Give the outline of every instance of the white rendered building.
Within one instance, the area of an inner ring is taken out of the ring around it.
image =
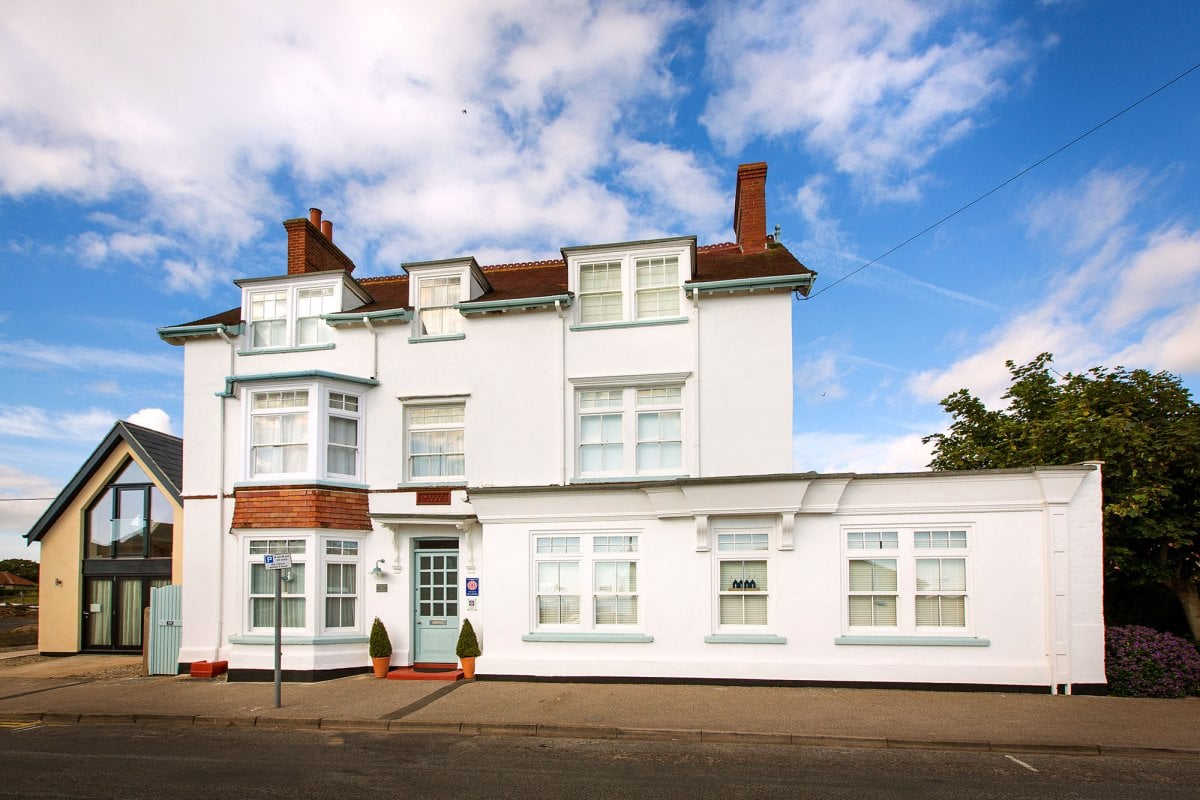
[[[184,631],[180,662],[228,660],[231,679],[267,679],[273,666],[274,587],[262,556],[286,552],[292,560],[282,604],[285,676],[306,681],[364,671],[370,622],[378,615],[389,627],[395,665],[452,663],[460,620],[471,619],[482,644],[480,676],[785,682],[1078,689],[1104,684],[1099,464],[994,472],[840,476],[792,472],[792,293],[807,294],[815,275],[766,234],[765,163],[740,166],[734,206],[735,242],[700,247],[692,237],[562,248],[562,260],[482,267],[471,256],[406,265],[406,275],[358,280],[319,211],[288,222],[287,274],[241,279],[241,307],[159,332],[166,341],[185,346]]]

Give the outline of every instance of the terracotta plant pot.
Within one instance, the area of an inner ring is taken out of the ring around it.
[[[384,657],[372,657],[371,659],[375,678],[386,678],[390,667],[390,656]]]
[[[476,658],[467,656],[468,657],[460,657],[461,663],[465,679],[473,679],[475,675],[475,662]]]

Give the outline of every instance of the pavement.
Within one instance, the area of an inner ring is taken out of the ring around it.
[[[479,680],[452,682],[378,680],[367,674],[316,683],[283,683],[281,707],[275,708],[273,683],[238,683],[181,676],[130,676],[141,657],[80,655],[11,666],[5,660],[31,652],[0,653],[0,727],[40,724],[104,724],[230,726],[350,731],[732,742],[805,746],[955,750],[1200,759],[1200,698],[1154,699],[991,692],[952,692],[875,689]]]

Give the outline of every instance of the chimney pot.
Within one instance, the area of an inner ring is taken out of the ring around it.
[[[321,209],[313,207],[309,209],[309,220],[311,224],[319,230],[321,229],[322,213]]]
[[[333,221],[325,220],[321,222],[321,231],[325,238],[332,242],[333,240]]]

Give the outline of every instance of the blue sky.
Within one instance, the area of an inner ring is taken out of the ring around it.
[[[794,306],[796,469],[875,471],[923,468],[929,456],[919,439],[948,423],[936,401],[962,386],[995,402],[1006,384],[1005,364],[1051,350],[1062,372],[1103,364],[1171,370],[1196,390],[1200,364],[1200,70],[928,234],[840,283],[833,283],[1200,62],[1200,4],[1181,2],[760,2],[756,3],[464,2],[449,3],[191,3],[10,3],[0,19],[0,364],[10,391],[0,401],[0,557],[38,557],[20,538],[47,503],[69,479],[117,418],[180,432],[182,351],[159,341],[154,331],[237,305],[234,277],[282,273],[286,239],[279,222],[320,206],[361,275],[394,274],[403,262],[474,254],[484,265],[557,256],[559,247],[689,233],[708,243],[728,241],[736,164],[768,161],[768,224],[818,277],[813,297]]]

